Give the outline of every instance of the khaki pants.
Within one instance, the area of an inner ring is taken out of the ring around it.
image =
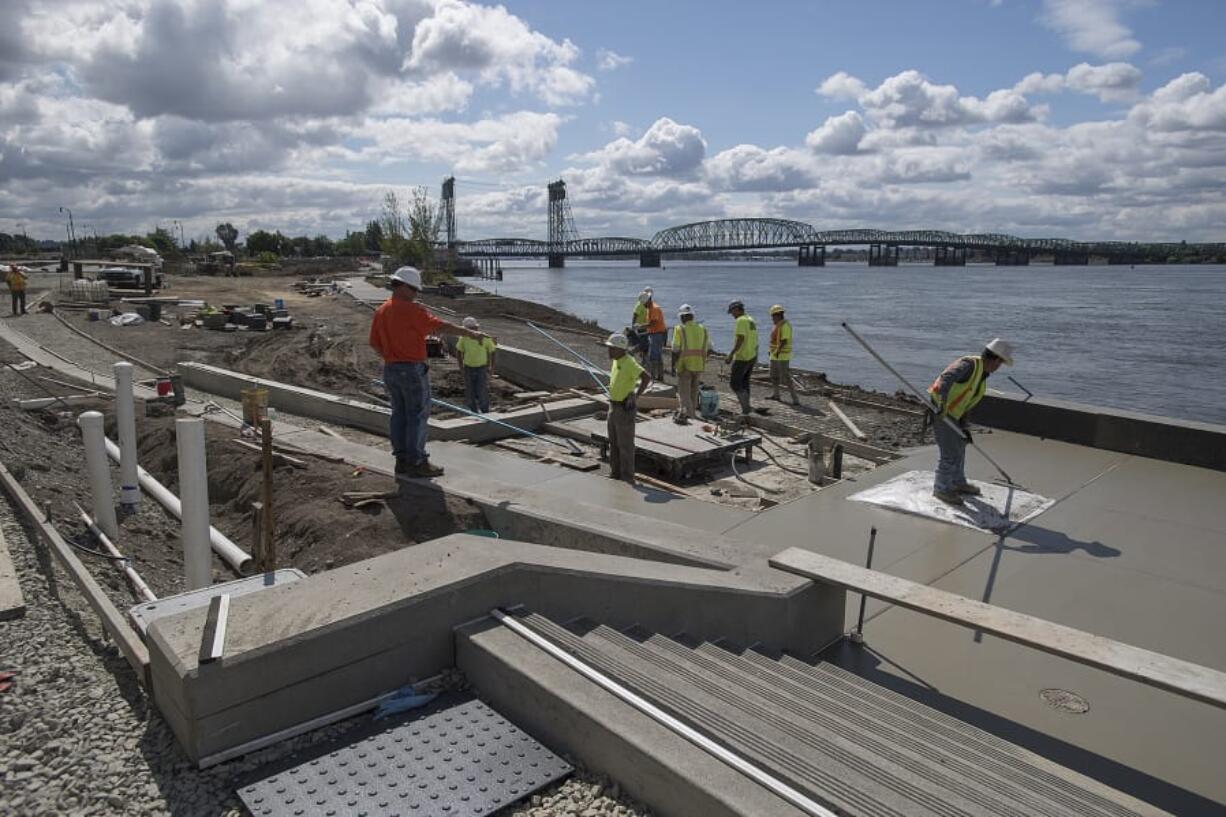
[[[780,398],[780,387],[781,383],[787,387],[790,392],[793,404],[799,401],[795,387],[790,375],[790,361],[771,359],[770,364],[770,379],[773,390],[772,396],[776,399]]]
[[[702,374],[701,372],[687,371],[678,370],[678,384],[677,388],[680,408],[686,417],[693,419],[697,417],[697,412],[699,389],[699,380]]]
[[[635,423],[636,411],[634,397],[624,401],[610,403],[607,422],[607,433],[609,441],[609,461],[612,478],[635,484]]]

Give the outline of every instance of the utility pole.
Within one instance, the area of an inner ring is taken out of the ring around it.
[[[70,252],[74,258],[79,257],[77,250],[77,243],[75,233],[75,226],[72,212],[70,208],[61,206],[58,210],[62,213],[67,211],[68,219],[67,229],[69,241],[69,246]]]

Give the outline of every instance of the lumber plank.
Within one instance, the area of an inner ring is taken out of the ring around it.
[[[136,674],[138,680],[146,690],[151,689],[149,656],[147,648],[134,629],[51,523],[45,520],[41,510],[10,471],[0,462],[0,485],[72,579],[100,620],[104,629],[118,647]]]
[[[870,570],[799,548],[791,548],[769,558],[772,567],[855,592],[952,623],[982,631],[1003,639],[1217,707],[1226,709],[1226,673],[1025,614],[992,605],[887,574]]]
[[[836,416],[848,429],[857,440],[862,441],[867,440],[867,435],[859,429],[851,419],[835,404],[833,400],[827,400],[828,406]]]
[[[24,615],[26,608],[25,601],[4,535],[0,529],[0,621],[18,618]]]

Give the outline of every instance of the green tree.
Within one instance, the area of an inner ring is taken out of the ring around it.
[[[329,237],[323,234],[319,234],[312,239],[310,245],[310,251],[313,256],[320,257],[333,257],[336,253],[335,244]]]
[[[335,251],[337,255],[352,257],[364,255],[368,253],[367,238],[368,234],[365,232],[347,232],[346,237],[335,243]]]
[[[225,222],[217,225],[215,231],[218,238],[227,250],[233,253],[236,251],[237,241],[239,233],[237,229],[229,222]]]
[[[371,252],[379,252],[381,248],[384,235],[381,223],[375,219],[367,223],[365,231],[365,245],[367,250]]]
[[[157,227],[154,231],[148,234],[142,244],[153,248],[164,258],[176,256],[180,254],[179,250],[169,231],[161,227]]]
[[[384,198],[382,215],[379,221],[383,234],[381,249],[392,258],[395,264],[408,264],[416,266],[425,272],[434,269],[434,246],[438,238],[437,210],[424,185],[412,188],[408,203],[402,206],[399,198],[394,191],[387,191]]]
[[[281,240],[283,236],[278,232],[274,234],[263,230],[257,230],[250,233],[246,241],[246,251],[249,256],[256,256],[261,253],[266,252],[275,255],[281,255]]]

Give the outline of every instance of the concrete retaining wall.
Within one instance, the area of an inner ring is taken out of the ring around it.
[[[971,414],[973,420],[989,427],[1108,450],[1219,470],[1226,470],[1226,426],[1135,413],[1052,400],[1024,399],[1007,395],[987,394]]]
[[[205,611],[193,610],[155,622],[149,631],[154,697],[188,755],[198,759],[377,696],[455,665],[453,627],[486,614],[492,607],[522,605],[563,621],[582,614],[615,626],[641,625],[663,631],[683,630],[703,639],[727,638],[808,653],[842,633],[845,593],[768,569],[726,572],[676,566],[458,534],[232,600],[225,656],[220,661],[200,667],[197,658]]]

